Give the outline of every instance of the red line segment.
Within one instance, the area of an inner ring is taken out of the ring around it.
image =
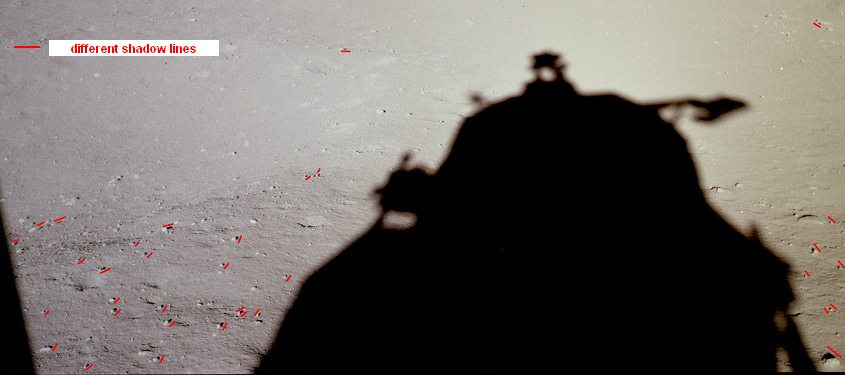
[[[826,346],[827,350],[828,349],[835,354],[838,358],[842,358],[842,356],[835,350],[829,346]]]

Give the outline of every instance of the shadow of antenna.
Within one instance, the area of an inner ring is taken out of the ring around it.
[[[746,103],[729,98],[721,98],[716,100],[707,102],[693,101],[689,103],[703,112],[696,117],[697,121],[711,122],[716,120],[724,115],[746,107]]]

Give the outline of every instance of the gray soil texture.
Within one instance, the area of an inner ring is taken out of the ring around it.
[[[613,92],[640,103],[689,96],[708,98],[726,94],[746,101],[748,108],[712,126],[681,119],[676,126],[686,138],[709,202],[732,224],[746,235],[755,227],[764,242],[791,266],[790,282],[797,295],[790,312],[818,369],[845,371],[845,364],[826,347],[845,353],[845,266],[845,236],[844,69],[845,3],[834,1],[631,1],[344,1],[134,1],[130,2],[18,0],[0,3],[0,184],[4,219],[36,368],[39,373],[193,373],[248,373],[258,366],[305,278],[371,226],[379,212],[373,190],[384,183],[405,152],[412,152],[414,162],[435,169],[443,159],[461,122],[480,108],[474,94],[489,102],[519,94],[531,77],[530,56],[542,50],[560,51],[567,64],[566,75],[582,93]],[[65,39],[219,39],[220,57],[48,57],[47,41]],[[607,217],[608,230],[637,218],[634,212],[612,212]],[[566,165],[550,165],[548,178],[566,175]],[[42,49],[13,49],[23,45],[41,45]],[[666,221],[684,220],[679,211]],[[785,358],[778,368],[790,369]]]

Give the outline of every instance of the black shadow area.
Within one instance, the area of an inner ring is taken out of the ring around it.
[[[795,370],[815,371],[786,308],[794,298],[788,280],[789,268],[754,236],[746,237],[723,220],[704,199],[693,160],[681,135],[657,114],[660,108],[687,114],[691,108],[698,121],[710,122],[743,106],[742,102],[726,98],[715,100],[680,99],[664,103],[637,104],[616,95],[582,95],[565,79],[558,56],[546,53],[535,56],[536,80],[528,84],[522,94],[488,106],[465,120],[448,156],[435,174],[402,165],[379,192],[385,213],[396,211],[416,213],[416,224],[406,229],[386,229],[382,220],[312,275],[305,283],[257,372],[324,373],[328,372],[531,373],[597,372],[610,370],[748,372],[775,371],[777,350],[783,350]]]
[[[0,261],[0,295],[2,299],[0,311],[0,321],[4,322],[2,337],[0,341],[0,357],[5,371],[11,374],[21,374],[34,373],[29,340],[26,330],[25,321],[21,309],[22,305],[20,301],[6,232],[6,228],[3,222],[2,207],[0,207],[0,249],[2,253]]]

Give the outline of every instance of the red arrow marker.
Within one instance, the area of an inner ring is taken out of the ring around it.
[[[134,247],[138,247],[140,243],[140,241],[137,241],[133,243]]]
[[[812,23],[815,27],[820,28],[821,28],[821,25],[815,22]]]
[[[827,315],[829,315],[830,314],[827,308],[825,308],[827,307],[823,308],[826,314]]]
[[[831,303],[830,305],[834,310],[838,310],[838,309],[835,305]]]
[[[838,358],[842,358],[842,356],[835,350],[829,346],[826,346],[827,350],[828,349],[835,354]]]
[[[170,304],[165,304],[167,305],[164,305],[161,312],[163,313],[168,309],[169,305]]]
[[[93,364],[94,363],[90,363],[90,365],[89,363],[85,369],[86,372],[90,370],[92,368]]]
[[[159,364],[160,362],[160,365],[163,361],[165,357],[165,356],[163,353],[160,358]]]
[[[58,223],[66,219],[68,217],[64,216],[62,216],[53,220],[56,223]]]
[[[176,324],[178,322],[174,321],[169,325],[168,324],[168,328],[169,328]]]
[[[45,221],[43,220],[35,225],[38,227],[40,227],[45,224]]]
[[[117,309],[113,315],[115,317],[123,310],[119,308],[117,308]]]
[[[239,307],[239,308],[235,310],[235,312],[239,312],[245,308],[245,306],[243,306]]]
[[[50,310],[45,310],[47,311],[43,312],[43,316],[45,316],[45,317],[49,315],[50,314]]]
[[[259,315],[261,308],[258,308],[253,315],[255,317],[257,317]]]
[[[164,228],[171,229],[174,225],[176,223],[168,223],[161,226]]]
[[[76,264],[79,265],[83,263],[84,263],[87,258],[80,258],[82,259],[78,260]]]
[[[230,263],[231,262],[227,262],[223,267],[223,268],[225,271],[228,267]]]
[[[245,310],[241,313],[240,317],[244,317],[248,312],[249,311]]]
[[[146,253],[146,258],[148,259],[152,256],[153,252],[154,251],[151,251]]]
[[[113,303],[113,304],[117,304],[120,300],[120,299],[119,295],[118,297],[116,297]]]
[[[237,238],[237,242],[239,245],[243,236],[241,235],[240,234]]]
[[[307,175],[305,178],[306,181],[310,179],[312,176],[311,175]]]
[[[822,252],[819,247],[816,243],[813,243],[813,245],[820,254]]]
[[[227,328],[228,324],[228,322],[227,322],[223,323],[223,324],[221,328],[221,331],[225,330]]]
[[[286,276],[285,282],[289,282],[291,280],[292,276],[293,275],[287,275],[287,278]]]
[[[808,270],[805,269],[804,271],[807,277],[810,277],[810,272],[809,274]]]
[[[54,344],[51,349],[52,352],[55,352],[57,347],[58,343],[54,343]]]
[[[840,267],[845,268],[845,264],[842,264],[844,263],[840,260],[838,260],[838,263]]]
[[[110,267],[105,267],[98,273],[101,275],[102,275],[110,271]]]

